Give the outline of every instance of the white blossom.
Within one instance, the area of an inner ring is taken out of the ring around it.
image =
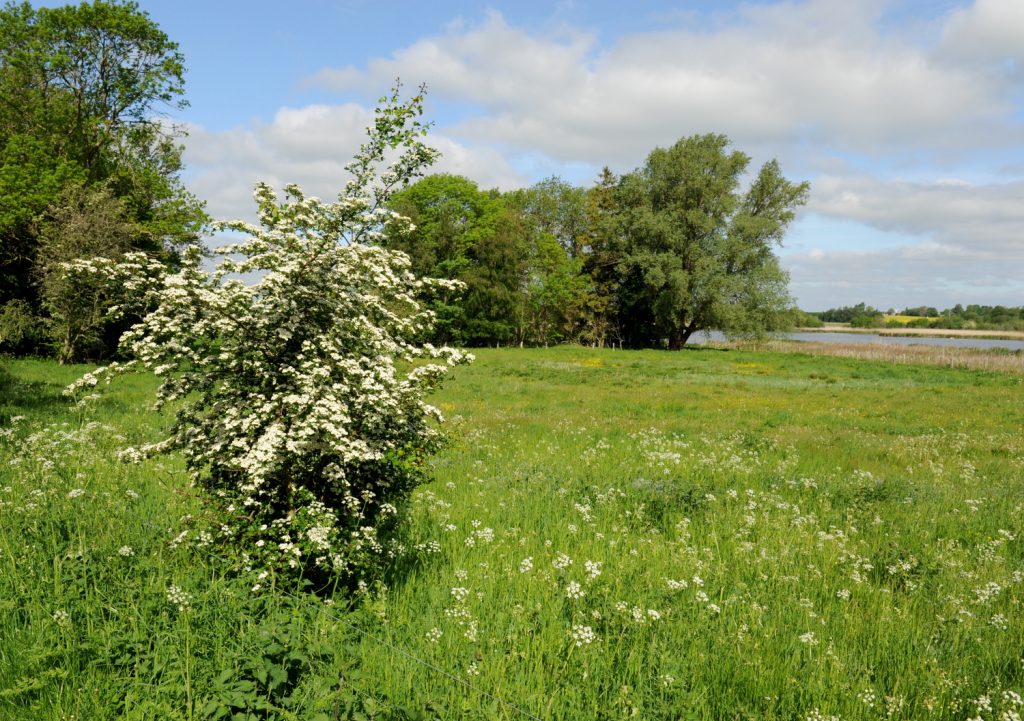
[[[255,187],[258,223],[235,221],[216,223],[214,229],[243,235],[240,241],[215,251],[221,257],[212,270],[197,246],[186,250],[174,272],[142,254],[130,254],[120,263],[106,259],[76,261],[76,272],[100,274],[132,286],[140,304],[152,311],[122,336],[121,349],[133,359],[94,370],[66,389],[72,394],[134,369],[146,369],[161,377],[156,406],[176,402],[176,420],[161,442],[120,452],[121,459],[134,462],[156,453],[182,451],[195,485],[211,492],[220,515],[213,523],[217,538],[267,542],[250,550],[264,564],[288,570],[312,565],[333,573],[358,575],[360,567],[403,552],[399,545],[385,545],[377,536],[377,525],[397,516],[403,496],[424,476],[424,457],[439,445],[441,413],[424,400],[452,366],[471,361],[472,354],[419,342],[435,318],[424,301],[433,293],[458,291],[456,281],[416,278],[407,255],[381,247],[385,229],[396,232],[410,223],[385,206],[391,193],[422,173],[438,154],[420,142],[423,95],[400,103],[396,87],[368,131],[368,138],[348,168],[351,178],[335,203],[306,196],[297,185],[284,186],[284,203],[266,183]],[[471,542],[488,543],[494,538],[492,529],[478,529]],[[215,537],[195,532],[187,540],[210,546]]]

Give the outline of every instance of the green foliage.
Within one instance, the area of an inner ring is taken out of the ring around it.
[[[850,323],[853,327],[874,328],[882,327],[893,328],[932,328],[999,331],[1024,331],[1024,308],[972,305],[965,307],[959,304],[952,308],[941,311],[925,306],[904,309],[897,314],[903,317],[884,319],[882,312],[863,303],[852,306],[834,308],[812,314],[826,321]],[[890,310],[888,315],[893,315],[896,311]]]
[[[879,328],[885,325],[884,316],[880,313],[874,314],[862,314],[854,316],[849,322],[852,327],[859,328]]]
[[[617,271],[621,255],[617,243],[619,232],[617,220],[618,210],[615,190],[620,180],[605,166],[594,186],[586,194],[586,234],[583,246],[583,274],[589,285],[586,292],[578,297],[576,312],[577,337],[582,342],[600,347],[623,340],[621,279]]]
[[[1010,307],[998,305],[994,306],[972,304],[965,306],[958,304],[952,308],[931,314],[935,309],[931,308],[927,309],[932,320],[932,327],[949,328],[954,329],[959,328],[983,330],[1007,330],[1024,331],[1024,306],[1016,307]]]
[[[99,1],[73,6],[34,9],[28,2],[7,5],[0,9],[0,276],[0,303],[15,299],[27,302],[36,316],[49,317],[40,280],[53,274],[38,257],[43,237],[73,192],[108,193],[122,203],[126,220],[134,226],[131,247],[169,261],[183,246],[195,243],[205,218],[201,203],[184,189],[179,179],[181,165],[180,130],[153,117],[159,106],[183,107],[183,59],[176,46],[134,2]],[[116,335],[96,338],[100,352],[110,353],[116,345]],[[116,246],[104,250],[105,255],[115,255],[123,249]],[[81,344],[72,354],[97,345]]]
[[[824,326],[823,321],[816,315],[804,311],[798,308],[794,307],[790,309],[791,318],[790,323],[793,327],[808,328],[820,328]]]
[[[830,322],[851,323],[854,318],[861,317],[869,318],[882,316],[883,312],[872,307],[862,302],[852,306],[845,306],[838,308],[834,308],[812,314],[825,322]]]
[[[472,345],[545,345],[569,340],[599,346],[624,342],[635,346],[656,345],[666,338],[671,348],[681,347],[694,332],[715,327],[735,336],[756,336],[789,326],[787,279],[772,251],[807,195],[807,185],[787,182],[775,161],[765,164],[748,189],[741,193],[738,185],[750,159],[741,153],[726,154],[725,136],[702,136],[682,140],[669,150],[655,149],[644,168],[619,179],[605,168],[594,188],[585,191],[555,177],[510,193],[483,192],[469,179],[444,175],[429,177],[393,197],[391,206],[409,217],[416,227],[412,234],[394,233],[385,243],[411,255],[415,272],[463,281],[464,295],[435,298],[432,307],[438,317],[436,339]]]
[[[517,339],[520,344],[543,345],[565,341],[590,341],[588,312],[599,305],[593,280],[583,269],[593,251],[589,244],[591,221],[587,191],[573,186],[556,177],[550,177],[528,188],[507,193],[503,198],[522,218],[525,257],[520,290],[521,298],[518,308]]]
[[[84,172],[75,162],[53,157],[45,142],[24,134],[14,134],[4,138],[0,130],[0,235],[0,301],[18,300],[29,304],[35,311],[38,301],[35,265],[38,248],[38,228],[34,221],[52,204],[56,202],[65,187],[84,181]]]
[[[571,259],[577,259],[586,251],[585,244],[587,239],[590,221],[587,205],[587,191],[572,185],[557,177],[549,177],[528,188],[511,191],[503,196],[508,205],[529,219],[534,231],[554,239]]]
[[[152,128],[151,110],[160,103],[183,107],[184,73],[183,57],[175,45],[134,2],[97,2],[34,10],[28,3],[7,5],[0,14],[0,31],[3,86],[9,94],[0,109],[0,128],[6,137],[21,129],[51,145],[58,155],[78,163],[94,181],[106,178],[117,153],[151,148],[127,131],[133,127]],[[128,141],[129,148],[118,147],[117,141]]]
[[[101,258],[119,260],[132,250],[138,235],[139,226],[130,219],[122,201],[103,188],[97,187],[68,186],[59,200],[51,206],[42,221],[35,267],[51,339],[55,346],[58,360],[63,363],[86,358],[96,359],[102,356],[108,345],[104,340],[104,331],[110,331],[117,314],[111,314],[110,309],[130,301],[100,273],[67,273],[67,264],[83,258]]]
[[[384,241],[387,248],[404,251],[411,259],[413,272],[421,276],[459,280],[464,290],[439,293],[430,304],[437,317],[434,334],[435,341],[477,345],[512,342],[516,331],[514,323],[518,290],[523,262],[523,241],[519,219],[511,213],[497,194],[480,190],[474,182],[464,177],[441,174],[430,176],[395,194],[390,201],[391,208],[409,218],[415,228],[408,234],[401,228],[391,230]]]
[[[532,187],[500,195],[497,191],[482,191],[471,181],[461,176],[437,175],[426,178],[393,196],[390,207],[409,217],[416,228],[407,235],[401,227],[387,236],[385,245],[409,254],[416,274],[459,280],[465,288],[459,293],[435,296],[430,304],[437,317],[433,340],[471,345],[543,345],[584,338],[585,315],[598,307],[591,278],[583,271],[584,260],[589,257],[587,192],[552,177]]]
[[[0,352],[27,352],[41,345],[45,336],[45,332],[38,318],[33,314],[31,306],[25,300],[17,299],[0,306]]]
[[[785,308],[789,306],[787,279],[772,251],[795,216],[794,209],[806,201],[808,185],[791,183],[782,176],[777,161],[765,163],[746,192],[740,192],[739,185],[750,159],[740,151],[726,152],[730,141],[720,134],[684,138],[670,148],[653,150],[642,168],[622,178],[616,196],[620,236],[617,240],[626,331],[631,345],[651,345],[665,337],[671,349],[681,348],[694,332],[715,327],[730,335],[754,336],[785,326]]]
[[[293,718],[292,714],[298,713],[306,700],[300,692],[301,682],[329,656],[322,642],[310,642],[306,632],[304,619],[287,612],[272,612],[255,627],[247,630],[236,647],[234,663],[214,679],[209,695],[199,709],[199,718],[215,721],[222,719],[268,720]]]

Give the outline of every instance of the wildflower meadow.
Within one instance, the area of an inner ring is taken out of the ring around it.
[[[928,305],[905,309],[916,325],[1011,329],[1022,309],[981,303],[1016,302],[1019,228],[1004,169],[984,175],[997,137],[1012,138],[1013,103],[998,101],[1020,59],[980,45],[1010,11],[980,2],[954,8],[832,13],[841,3],[765,3],[682,13],[624,7],[621,24],[575,32],[570,13],[489,9],[482,24],[368,3],[307,3],[301,12],[246,8],[259,45],[209,29],[234,25],[207,2],[196,19],[179,3],[97,0],[59,7],[23,0],[0,7],[0,557],[0,721],[1022,721],[1024,689],[1024,352],[795,344],[776,337],[800,323],[880,326],[885,315],[864,303],[810,314],[795,306],[863,291],[899,303],[973,294],[943,314]],[[427,143],[426,83],[405,97],[400,80],[371,108],[364,92],[393,70],[434,77],[447,172],[429,172],[442,153]],[[189,116],[183,52],[149,14],[169,12],[190,49],[214,41],[196,70],[213,79]],[[970,149],[972,127],[984,152],[967,166],[913,169],[918,160]],[[922,87],[982,114],[910,112]],[[303,185],[255,183],[255,208],[240,211],[231,178],[302,180]],[[663,39],[696,38],[697,55],[643,39],[650,22]],[[838,87],[836,102],[806,103],[788,91]],[[761,169],[709,121],[752,144]],[[793,82],[807,57],[825,58],[815,77]],[[787,259],[775,254],[796,222],[802,235]],[[547,173],[561,170],[578,179],[602,167],[589,188]],[[811,178],[787,179],[774,152]],[[824,250],[811,246],[822,232],[840,235]],[[705,330],[726,338],[694,349]]]
[[[224,559],[215,538],[179,538],[203,504],[178,453],[122,463],[118,451],[157,440],[173,424],[173,413],[147,411],[158,378],[143,374],[125,376],[107,392],[70,401],[61,390],[87,369],[28,360],[9,363],[4,382],[0,477],[0,715],[6,719],[176,718],[375,719],[930,719],[1012,721],[1024,713],[1024,445],[1021,377],[1009,374],[763,351],[619,351],[567,348],[483,351],[430,398],[448,419],[449,443],[428,463],[429,482],[413,490],[394,558],[378,575],[350,591],[312,593],[284,575],[246,576]]]

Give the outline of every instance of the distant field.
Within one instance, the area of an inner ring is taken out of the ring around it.
[[[144,409],[154,379],[137,376],[82,411],[69,408],[58,389],[82,370],[29,361],[11,363],[0,394],[0,719],[210,718],[246,699],[266,698],[262,718],[588,719],[794,719],[799,721],[1006,718],[1024,706],[1024,403],[1024,380],[1019,375],[783,352],[694,349],[676,353],[565,349],[482,350],[474,366],[459,369],[437,401],[450,419],[455,441],[434,462],[435,481],[416,492],[407,545],[421,550],[348,610],[278,587],[254,596],[246,583],[225,576],[212,556],[174,544],[179,517],[198,508],[176,458],[125,466],[114,460],[118,446],[150,438],[167,420]]]

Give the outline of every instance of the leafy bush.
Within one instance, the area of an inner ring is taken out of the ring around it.
[[[42,341],[45,335],[42,325],[39,320],[33,313],[30,305],[26,301],[17,299],[8,302],[0,307],[0,351],[21,351],[37,347]]]
[[[210,498],[209,526],[185,530],[179,538],[204,546],[218,544],[257,579],[253,589],[272,582],[276,572],[328,581],[337,578],[357,579],[399,550],[386,542],[408,494],[423,479],[423,461],[438,446],[440,412],[422,400],[452,366],[472,359],[461,351],[419,343],[434,318],[420,301],[434,289],[452,291],[456,282],[415,278],[406,255],[375,246],[387,225],[389,232],[409,223],[383,205],[392,191],[420,173],[438,154],[421,143],[422,94],[400,104],[397,90],[379,107],[367,141],[348,168],[353,177],[335,203],[305,197],[297,186],[287,186],[288,201],[280,204],[272,188],[260,183],[255,191],[260,226],[238,221],[217,224],[218,229],[245,233],[249,238],[217,251],[221,258],[215,270],[207,272],[198,249],[189,249],[179,272],[165,275],[148,299],[155,309],[121,339],[135,360],[101,368],[71,385],[69,392],[96,384],[99,378],[142,366],[162,377],[157,406],[176,401],[176,419],[164,441],[124,452],[126,459],[177,449],[182,450],[193,480]],[[398,158],[377,175],[387,153],[399,148]],[[259,278],[247,285],[238,276]]]
[[[869,328],[882,327],[884,326],[884,317],[880,314],[874,315],[859,315],[851,319],[850,322],[851,327]]]
[[[820,328],[824,327],[824,322],[815,315],[804,311],[795,307],[790,309],[791,325],[798,328]]]

